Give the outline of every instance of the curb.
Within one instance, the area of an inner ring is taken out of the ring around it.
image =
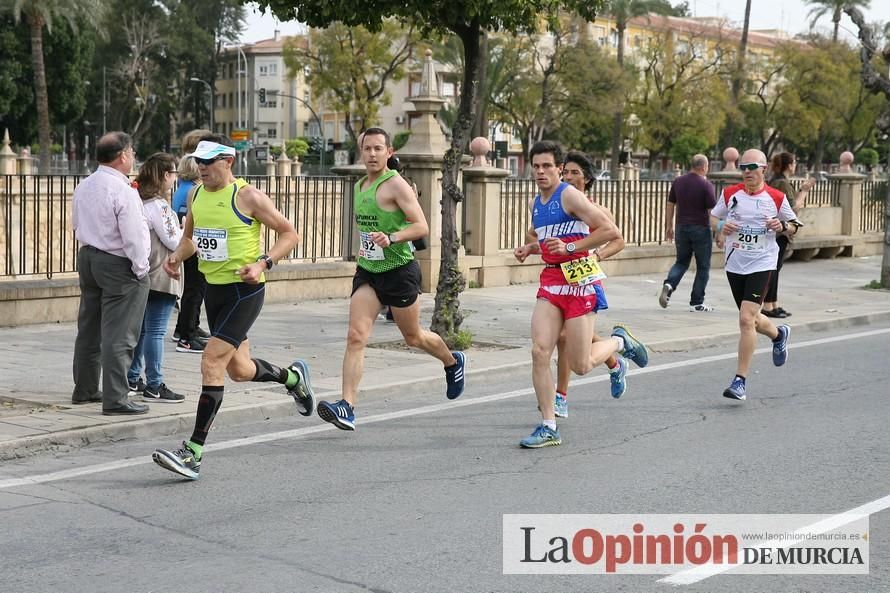
[[[156,418],[126,420],[100,426],[93,426],[25,437],[0,443],[0,461],[9,461],[48,451],[63,452],[97,443],[106,443],[124,439],[181,435],[191,430],[194,420],[194,409],[189,412]],[[281,401],[249,404],[220,409],[215,424],[228,426],[298,415],[292,399],[283,397]],[[736,332],[699,337],[673,339],[647,344],[654,352],[677,352],[709,346],[731,345],[739,339]],[[890,321],[890,310],[873,313],[815,321],[793,326],[797,329],[812,331],[827,331]],[[373,385],[362,390],[363,397],[397,396],[401,391],[441,387],[441,376],[434,379],[405,380]],[[468,370],[468,376],[490,375],[494,373],[507,373],[530,364],[524,361]],[[329,398],[338,396],[340,392],[328,391],[316,394],[316,398]]]

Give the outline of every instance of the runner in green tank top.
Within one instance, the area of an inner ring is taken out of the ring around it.
[[[462,352],[451,352],[440,336],[420,327],[420,267],[414,259],[411,242],[429,235],[429,228],[414,190],[398,173],[387,168],[387,162],[394,152],[387,132],[380,128],[369,128],[360,136],[359,143],[367,174],[355,186],[354,210],[361,241],[350,306],[349,328],[342,372],[342,399],[335,402],[320,401],[316,410],[322,419],[344,430],[355,430],[354,410],[364,363],[364,351],[374,323],[382,305],[389,305],[395,321],[407,344],[425,351],[441,361],[445,367],[448,399],[455,399],[463,393],[466,359]]]
[[[198,166],[203,184],[194,194],[184,225],[183,238],[175,252],[169,256],[164,265],[166,272],[173,277],[179,278],[181,262],[198,252],[200,268],[207,278],[205,306],[212,334],[202,354],[202,385],[192,437],[177,450],[157,449],[152,459],[166,469],[191,479],[198,479],[204,443],[223,398],[225,374],[235,381],[276,382],[282,384],[294,399],[300,414],[310,416],[314,407],[308,364],[300,359],[284,369],[264,360],[251,358],[247,333],[261,311],[264,295],[264,272],[272,268],[273,263],[289,255],[300,239],[295,227],[274,205],[269,196],[242,180],[236,180],[231,170],[237,156],[232,141],[224,136],[210,135],[203,138],[192,155]],[[277,238],[267,254],[260,254],[261,225],[276,231]]]

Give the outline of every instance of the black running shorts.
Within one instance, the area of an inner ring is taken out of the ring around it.
[[[353,279],[352,293],[354,294],[362,285],[367,284],[372,288],[381,304],[396,307],[409,307],[415,303],[421,291],[421,274],[418,262],[414,260],[404,265],[384,273],[372,273],[358,266]]]
[[[733,296],[739,310],[743,301],[753,302],[762,305],[769,286],[771,276],[776,271],[761,271],[748,274],[741,274],[730,272],[726,272]]]
[[[205,306],[211,335],[230,343],[237,349],[243,341],[247,339],[247,333],[257,318],[263,306],[265,284],[232,283],[221,285],[208,284],[205,293]]]

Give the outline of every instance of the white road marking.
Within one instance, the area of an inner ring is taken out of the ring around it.
[[[890,495],[889,495],[841,513],[828,517],[810,525],[797,529],[794,533],[807,533],[820,534],[833,530],[870,515],[890,508]],[[698,566],[694,568],[679,572],[656,581],[678,586],[694,584],[708,578],[729,571],[736,565],[716,564],[711,563]],[[785,548],[800,544],[803,540],[789,540],[780,544],[770,544],[778,548]]]
[[[133,458],[23,477],[0,480],[0,490],[63,480],[153,463],[149,454],[139,458]],[[361,426],[402,418],[431,414],[457,407],[480,405],[534,394],[532,387],[473,398],[464,398],[453,401],[362,417]],[[314,426],[271,433],[216,443],[205,448],[206,451],[216,451],[299,437],[337,429],[328,423]],[[735,352],[722,354],[646,367],[629,371],[628,375],[635,375],[659,372],[733,359],[737,356]],[[815,346],[890,333],[890,328],[836,336],[789,344],[789,348],[795,349]],[[608,374],[574,380],[572,385],[585,385],[609,380]],[[771,347],[757,349],[754,354],[771,353]]]

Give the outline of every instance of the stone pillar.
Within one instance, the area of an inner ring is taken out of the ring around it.
[[[2,143],[2,147],[0,147],[0,175],[14,175],[16,172],[16,155],[10,147],[10,141],[8,131],[8,129],[4,131],[4,135]]]
[[[30,154],[30,150],[27,146],[22,149],[21,155],[18,158],[18,173],[21,175],[31,175],[32,173],[33,160]]]
[[[302,175],[302,163],[297,155],[293,160],[291,166],[291,175],[298,176]]]
[[[282,149],[280,154],[275,163],[277,168],[277,175],[281,177],[287,177],[291,175],[291,164],[292,162],[290,158],[289,159],[282,144]]]
[[[266,176],[272,177],[276,175],[276,164],[270,150],[268,159],[266,162]]]
[[[842,209],[841,234],[849,236],[860,234],[861,203],[862,199],[862,185],[866,176],[854,173],[829,175],[831,180],[837,180],[839,184],[839,205]]]
[[[734,172],[738,171],[736,164],[740,156],[738,150],[733,147],[728,147],[723,152],[724,167],[722,172]]]
[[[845,151],[840,154],[839,159],[839,163],[838,174],[847,174],[854,173],[852,166],[854,161],[855,157],[851,151]]]
[[[501,210],[501,193],[503,181],[509,175],[509,171],[489,166],[472,166],[464,169],[463,174],[465,182],[465,197],[464,206],[466,210],[465,248],[468,255],[481,256],[494,256],[499,254],[499,241]],[[486,275],[498,274],[498,271],[484,267],[479,272],[478,281],[480,286],[505,285],[509,283],[509,278],[486,278]]]
[[[426,49],[422,74],[420,94],[410,99],[420,116],[412,124],[412,132],[407,143],[399,152],[399,156],[406,169],[406,175],[417,185],[419,202],[427,219],[430,230],[427,249],[415,253],[422,272],[422,289],[426,292],[433,292],[438,283],[441,257],[442,201],[443,197],[441,183],[444,154],[450,148],[436,117],[445,101],[439,94],[431,50]],[[460,225],[460,210],[458,209],[456,224]]]

